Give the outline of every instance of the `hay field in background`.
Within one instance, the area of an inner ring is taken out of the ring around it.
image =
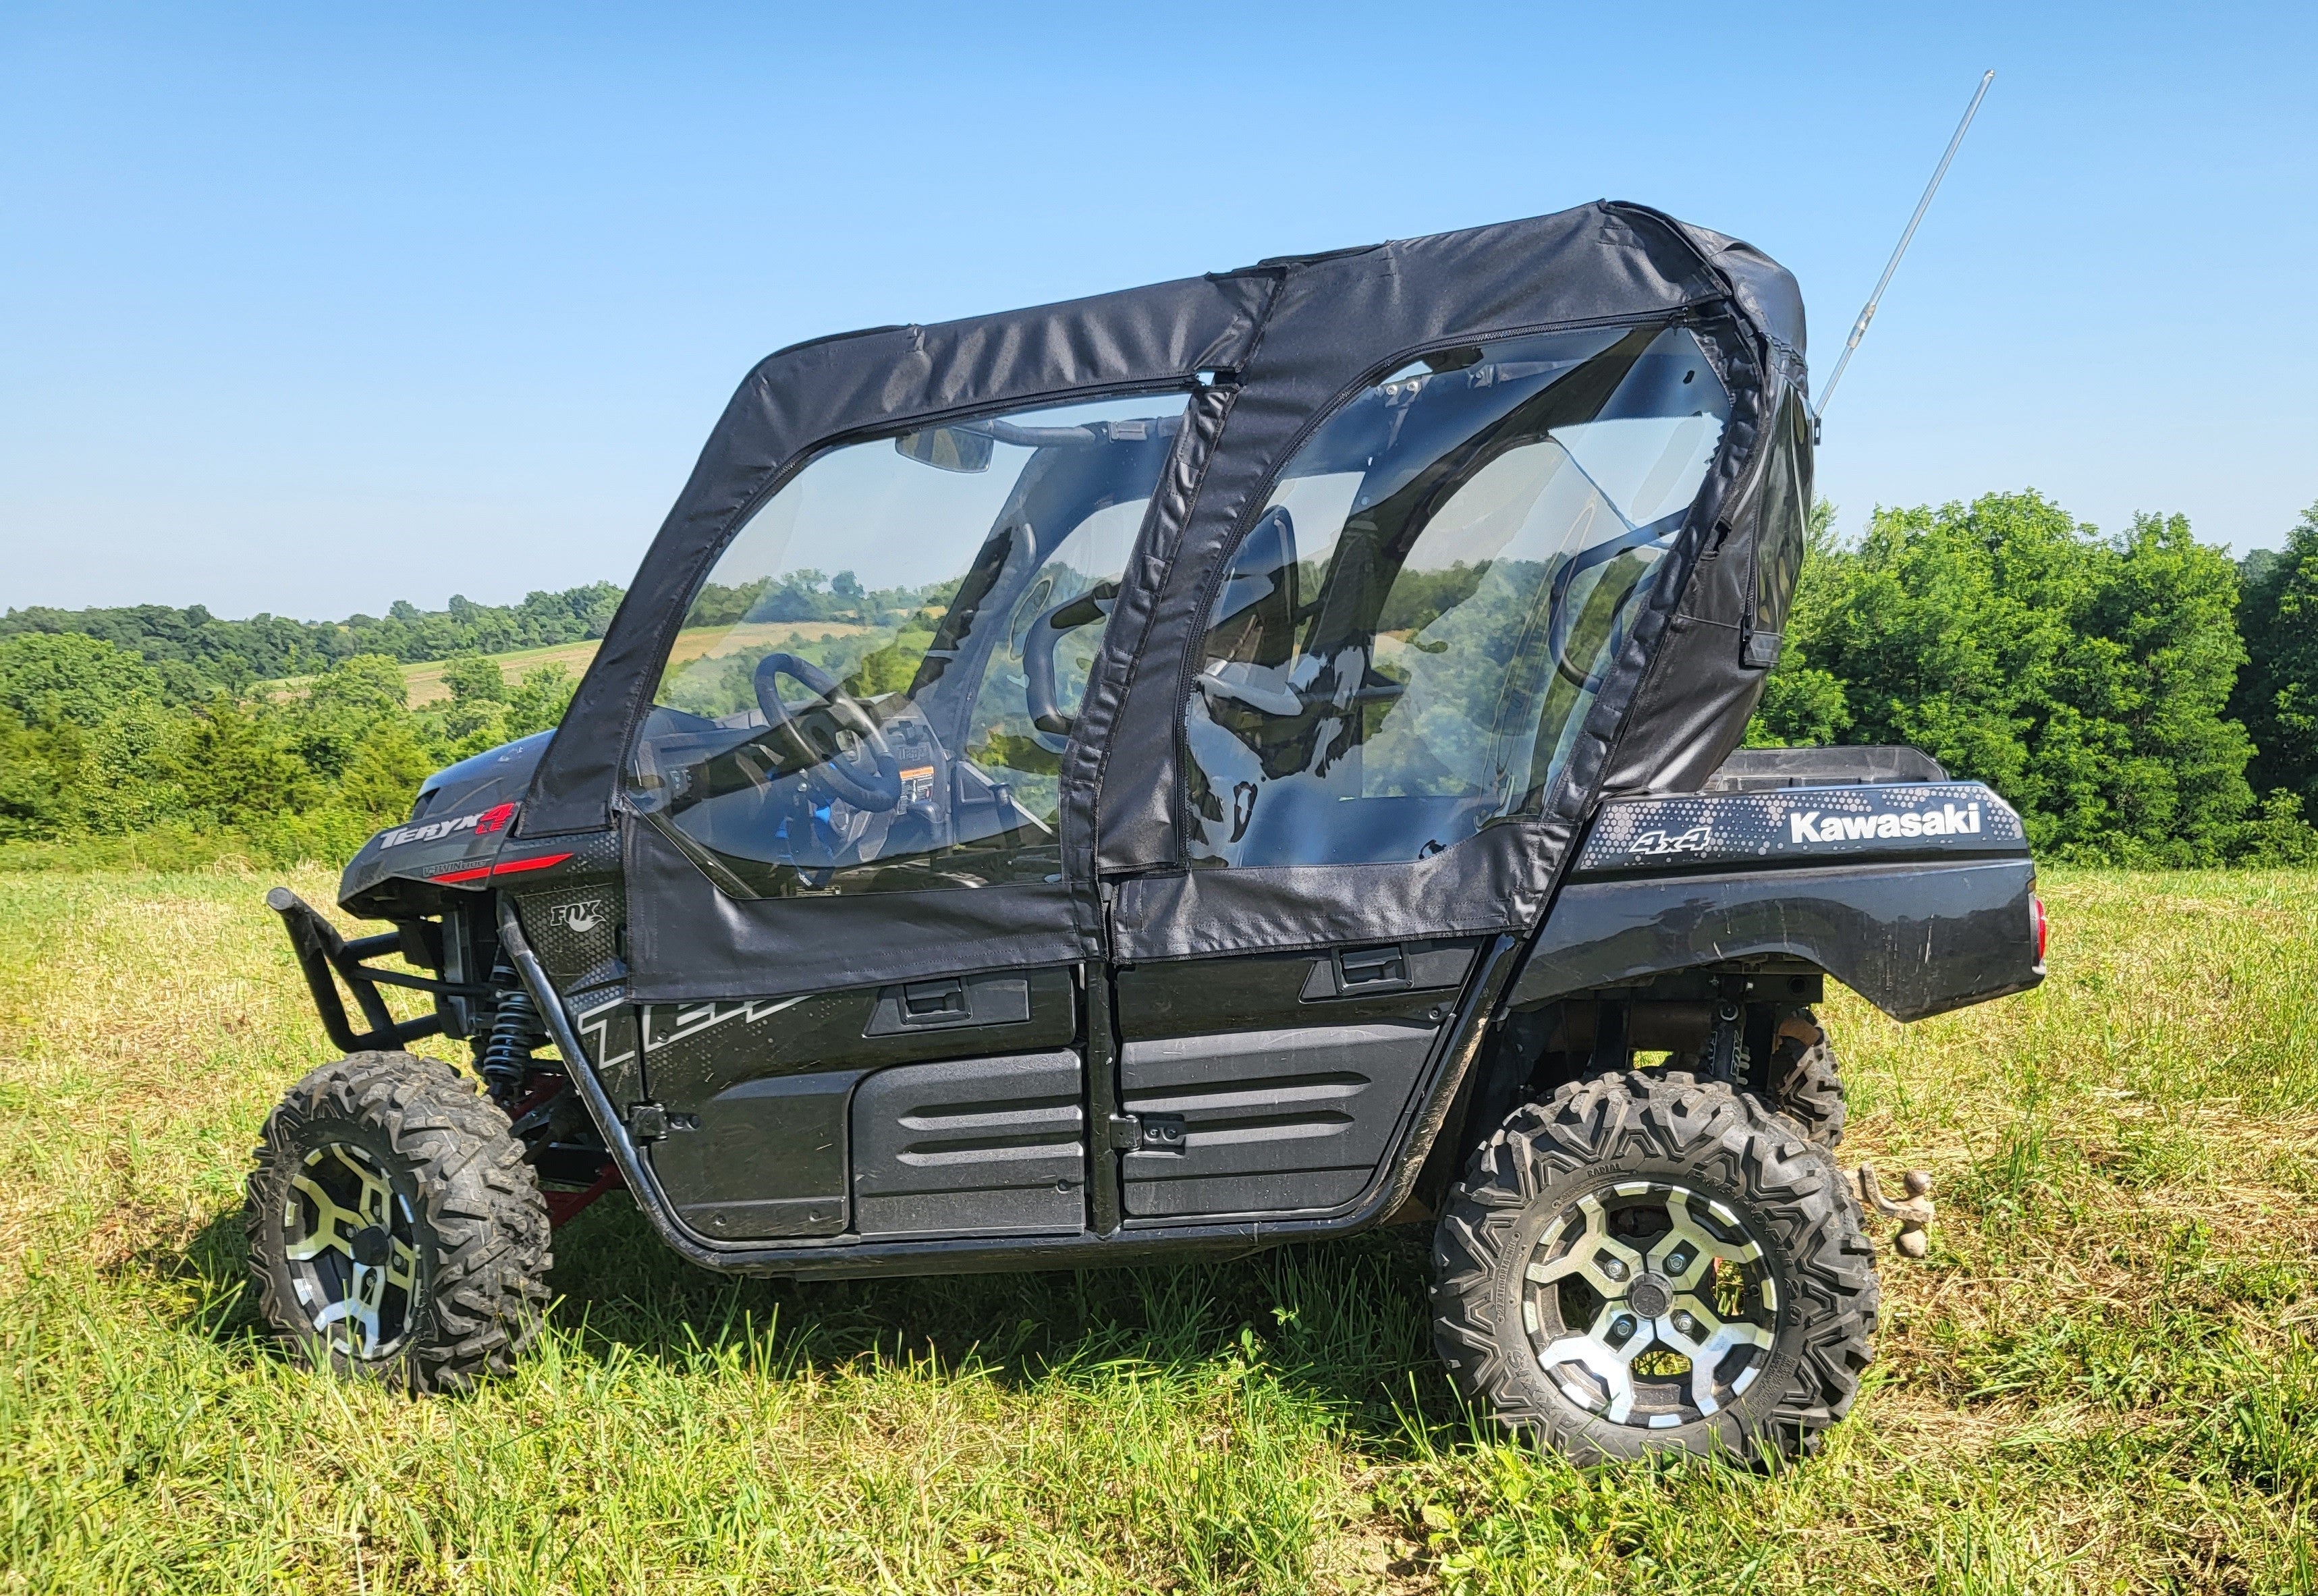
[[[724,653],[747,646],[766,647],[794,635],[811,641],[863,632],[871,628],[849,623],[804,621],[751,623],[736,627],[703,627],[678,632],[673,647],[670,664],[679,664],[705,654],[723,642]],[[486,655],[499,665],[505,680],[512,686],[527,672],[550,664],[562,664],[574,678],[584,675],[600,646],[600,640],[589,640]],[[444,676],[449,661],[434,659],[403,666],[409,708],[423,709],[447,703],[452,695]],[[313,677],[301,676],[258,684],[258,690],[278,697],[302,691]]]
[[[1581,1473],[1478,1432],[1452,1405],[1429,1352],[1419,1231],[1181,1269],[813,1286],[720,1280],[666,1255],[626,1203],[609,1199],[557,1237],[553,1329],[516,1378],[466,1399],[413,1402],[300,1373],[255,1334],[242,1286],[239,1179],[262,1116],[325,1049],[258,876],[0,874],[0,1592],[274,1590],[442,1592],[1921,1592],[2314,1591],[2318,1574],[2318,875],[2052,873],[2053,979],[2037,993],[1903,1028],[1843,998],[1825,1016],[1846,1058],[1855,1106],[1847,1156],[1936,1170],[1943,1223],[1924,1264],[1887,1260],[1882,1357],[1855,1412],[1813,1460],[1772,1475],[1696,1465]],[[317,871],[290,883],[321,903],[332,883]]]
[[[505,652],[486,656],[499,664],[504,678],[512,686],[526,672],[549,664],[562,664],[575,678],[584,674],[600,646],[600,640],[591,640]],[[448,661],[436,660],[404,665],[403,672],[410,709],[421,709],[448,702],[453,695],[444,677]]]

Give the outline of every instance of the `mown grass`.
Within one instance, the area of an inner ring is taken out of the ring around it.
[[[263,1113],[323,1047],[256,877],[0,874],[0,1590],[656,1591],[2314,1591],[2318,1574],[2318,879],[2305,874],[2055,874],[2053,979],[2037,994],[1902,1028],[1846,1000],[1830,1006],[1855,1093],[1851,1154],[1936,1171],[1943,1221],[1925,1264],[1888,1263],[1882,1357],[1856,1412],[1814,1460],[1770,1475],[1701,1466],[1580,1473],[1480,1432],[1452,1404],[1428,1353],[1419,1232],[1174,1269],[820,1286],[722,1281],[668,1257],[625,1205],[607,1201],[558,1237],[554,1329],[518,1377],[467,1399],[412,1402],[301,1373],[255,1334],[240,1278],[239,1175]]]

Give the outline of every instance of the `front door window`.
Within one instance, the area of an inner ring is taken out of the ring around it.
[[[808,464],[741,528],[692,602],[628,762],[626,800],[732,894],[758,898],[1059,880],[1058,760],[1143,517],[1181,428],[1184,399],[1167,393],[1010,414],[832,448]]]

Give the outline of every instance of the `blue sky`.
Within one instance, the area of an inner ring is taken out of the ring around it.
[[[1819,483],[1854,530],[1869,509],[2034,485],[2107,530],[2141,510],[2182,511],[2207,541],[2271,546],[2318,491],[2318,337],[2308,306],[2318,249],[2318,7],[1482,5],[427,6],[128,7],[0,4],[0,605],[153,602],[321,616],[627,578],[733,384],[763,353],[828,330],[989,311],[1311,250],[1538,213],[1604,196],[1637,199],[1755,242],[1801,278],[1824,374],[1982,67],[1999,76],[1828,417]]]

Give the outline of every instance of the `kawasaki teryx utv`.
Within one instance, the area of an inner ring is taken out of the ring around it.
[[[1007,315],[835,336],[772,355],[739,389],[651,550],[559,729],[446,769],[347,868],[341,905],[395,928],[347,944],[289,892],[274,893],[342,1060],[301,1081],[269,1121],[248,1190],[253,1266],[266,1315],[319,1359],[433,1390],[508,1367],[544,1302],[551,1224],[618,1185],[680,1254],[721,1271],[824,1277],[1142,1263],[1433,1222],[1439,1345],[1460,1387],[1520,1429],[1584,1459],[1670,1449],[1798,1450],[1846,1410],[1869,1354],[1879,1287],[1861,1211],[1828,1154],[1844,1112],[1833,1057],[1810,1012],[1829,975],[1903,1019],[2029,988],[2043,973],[2033,870],[2014,811],[1909,749],[1733,752],[1773,660],[1802,552],[1812,465],[1801,302],[1790,275],[1747,246],[1632,205],[1603,203],[1547,218],[1257,266]],[[433,1031],[470,1042],[483,1091],[404,1045]],[[432,1013],[399,1020],[382,986],[432,993]]]

